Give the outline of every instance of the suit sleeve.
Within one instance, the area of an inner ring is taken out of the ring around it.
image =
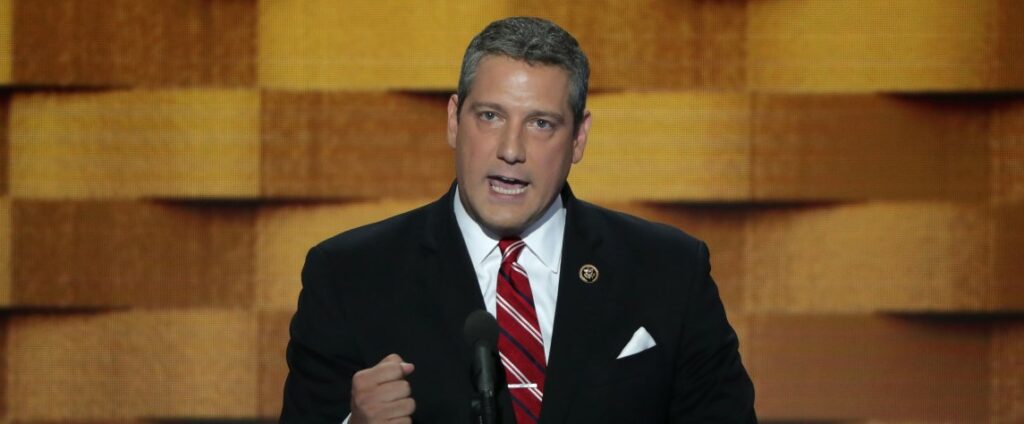
[[[299,296],[298,307],[290,326],[290,338],[286,354],[289,371],[285,384],[280,423],[341,423],[350,413],[351,378],[356,371],[364,367],[359,359],[354,336],[337,292],[339,273],[332,272],[331,265],[320,250],[315,247],[308,252],[302,272],[302,290]]]
[[[677,359],[675,389],[671,407],[673,423],[756,423],[753,385],[740,359],[737,335],[729,324],[716,286],[710,275],[709,251],[704,243],[700,243],[698,254],[698,272],[692,280],[683,323],[684,327],[679,349],[680,355]]]

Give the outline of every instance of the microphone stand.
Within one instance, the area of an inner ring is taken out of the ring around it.
[[[474,365],[480,365],[476,373],[477,380],[476,384],[480,399],[472,401],[472,407],[479,417],[479,422],[483,424],[497,424],[496,416],[495,393],[495,369],[494,358],[491,350],[482,343],[477,343],[474,348]]]
[[[463,330],[467,343],[472,347],[472,368],[475,385],[479,398],[471,400],[471,408],[478,418],[478,422],[484,424],[497,424],[497,418],[495,397],[496,375],[496,360],[499,328],[495,318],[483,309],[472,312],[467,318]]]

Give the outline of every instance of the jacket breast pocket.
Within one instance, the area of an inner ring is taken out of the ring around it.
[[[573,422],[604,423],[633,422],[663,422],[668,409],[668,397],[671,392],[671,382],[672,368],[663,358],[664,347],[656,346],[634,355],[597,364],[590,375],[591,379],[584,387],[579,388],[579,396],[574,404]]]
[[[608,361],[604,361],[594,364],[590,376],[590,383],[596,385],[617,384],[650,377],[657,375],[659,368],[666,367],[660,357],[661,347],[657,346],[629,356]]]
[[[615,360],[611,367],[611,381],[618,381],[620,382],[643,378],[648,378],[657,373],[662,364],[660,356],[661,350],[659,346],[656,346],[638,353]]]

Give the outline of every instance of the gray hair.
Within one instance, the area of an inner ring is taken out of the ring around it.
[[[587,58],[574,37],[556,24],[544,19],[529,17],[512,17],[493,22],[473,38],[466,50],[463,60],[458,86],[458,98],[457,113],[460,114],[464,99],[468,97],[475,74],[482,59],[489,55],[497,55],[524,61],[532,65],[537,63],[558,66],[568,72],[570,81],[569,92],[569,100],[573,115],[573,123],[574,133],[579,129],[585,108],[588,89],[589,67]]]

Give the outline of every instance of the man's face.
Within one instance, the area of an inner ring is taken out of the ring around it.
[[[589,112],[585,114],[577,133],[573,135],[573,115],[569,103],[569,73],[557,66],[535,65],[501,56],[488,56],[481,60],[466,99],[462,99],[461,115],[457,116],[458,97],[453,95],[448,104],[448,142],[455,150],[457,178],[461,199],[469,214],[486,229],[501,236],[517,235],[541,216],[561,189],[572,165],[582,159],[590,123]]]

